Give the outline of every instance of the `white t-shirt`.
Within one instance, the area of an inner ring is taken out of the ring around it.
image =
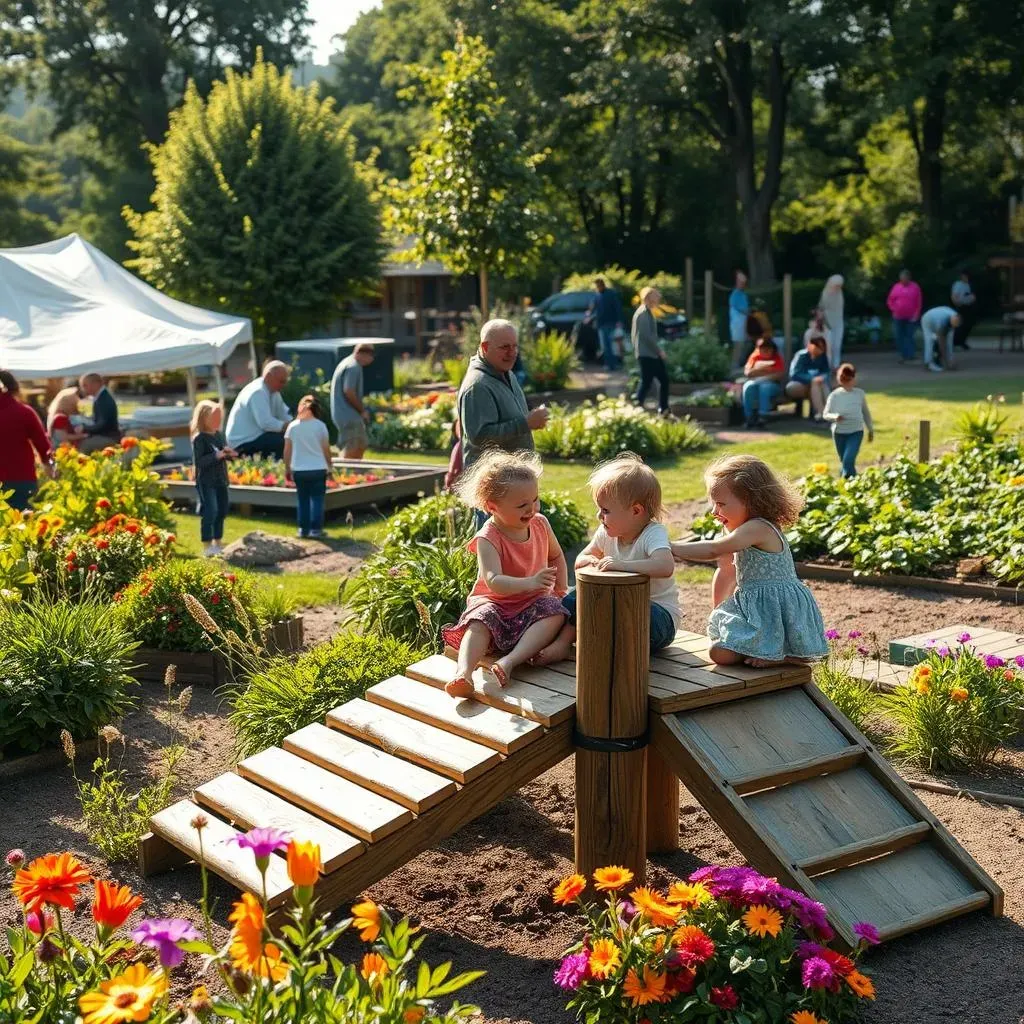
[[[329,435],[326,423],[315,418],[302,420],[296,419],[289,424],[285,432],[285,439],[290,440],[292,445],[291,464],[292,472],[319,470],[327,471],[329,467],[323,451],[324,442],[328,441]]]
[[[606,556],[625,562],[643,560],[651,557],[654,552],[663,549],[672,551],[667,528],[659,522],[650,522],[632,543],[609,537],[603,526],[599,526],[591,543]],[[681,615],[681,608],[677,586],[673,577],[656,578],[650,577],[650,600],[665,609],[671,616],[674,626],[678,631]]]

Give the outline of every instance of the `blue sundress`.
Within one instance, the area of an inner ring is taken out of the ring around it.
[[[775,525],[768,523],[783,542],[783,551],[776,553],[750,547],[735,553],[737,591],[711,612],[707,633],[714,643],[744,656],[780,661],[786,658],[817,659],[825,657],[828,652],[823,621],[815,600],[809,589],[798,579],[788,542]]]

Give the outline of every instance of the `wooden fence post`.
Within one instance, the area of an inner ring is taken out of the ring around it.
[[[784,360],[788,367],[792,352],[792,333],[793,329],[792,316],[792,275],[786,272],[783,279],[783,325],[784,347]]]
[[[677,851],[679,847],[679,828],[680,782],[675,773],[652,748],[648,748],[646,773],[647,781],[647,853],[668,853]]]
[[[690,256],[685,258],[685,312],[689,322],[692,324],[694,316],[694,282],[693,271],[694,273],[693,260]]]
[[[922,419],[919,423],[918,452],[918,462],[923,463],[930,461],[930,421]]]
[[[707,269],[704,276],[705,336],[710,339],[713,335],[714,325],[713,286],[713,271]]]
[[[638,885],[644,885],[647,847],[646,766],[648,728],[649,616],[649,578],[640,575],[583,569],[577,572],[577,686],[575,776],[576,821],[575,826],[575,869],[589,879],[596,868],[613,864],[631,869]]]

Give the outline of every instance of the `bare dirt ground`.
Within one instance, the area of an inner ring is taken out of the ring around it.
[[[416,917],[428,935],[422,954],[433,963],[452,958],[458,969],[483,968],[489,973],[464,995],[482,1006],[487,1024],[559,1024],[569,1019],[550,978],[560,951],[575,937],[576,922],[551,904],[549,888],[571,868],[574,782],[570,758],[467,827],[374,886],[370,894],[394,912]],[[998,921],[981,913],[893,942],[868,958],[880,995],[867,1014],[868,1024],[1020,1024],[1024,1019],[1024,814],[1016,809],[921,792],[922,798],[1006,891],[1006,916]],[[80,830],[78,805],[68,770],[62,767],[3,782],[0,791],[0,852],[17,845],[33,855],[67,849],[79,855],[99,877],[117,877],[146,895],[145,913],[152,916],[186,916],[198,921],[199,871],[191,867],[143,880],[131,865],[108,866]],[[1024,629],[1022,609],[977,599],[961,600],[925,591],[888,590],[833,583],[812,584],[827,624],[876,634],[879,642],[958,622],[1011,630]],[[232,733],[219,695],[196,689],[190,713],[191,749],[181,769],[178,791],[182,795],[232,765]],[[686,874],[705,862],[740,863],[740,854],[690,795],[683,790],[680,817],[681,850],[675,855],[655,858],[649,867],[655,883]],[[134,780],[151,770],[168,732],[161,713],[162,687],[143,686],[139,706],[122,725],[131,742],[126,765]],[[1024,757],[1015,749],[983,776],[959,777],[956,784],[1024,796]],[[685,629],[703,630],[710,600],[708,584],[683,586]],[[306,613],[308,643],[334,632],[343,611],[330,607]],[[214,879],[215,918],[223,924],[233,895],[232,889]],[[17,920],[17,906],[5,886],[0,894],[0,927]],[[183,991],[197,980],[194,966],[185,966],[177,983]],[[88,909],[76,920],[76,931],[88,930]],[[356,943],[344,943],[341,952],[355,954]],[[219,924],[215,938],[221,942],[227,934]],[[907,775],[926,778],[918,768]]]

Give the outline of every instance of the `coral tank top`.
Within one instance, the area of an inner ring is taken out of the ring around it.
[[[549,564],[549,527],[544,516],[538,513],[529,523],[529,535],[525,541],[516,541],[507,536],[489,519],[468,544],[468,549],[476,555],[478,540],[487,540],[498,552],[503,575],[522,578],[534,575]],[[509,595],[497,595],[482,578],[478,578],[467,601],[467,611],[485,602],[497,604],[505,615],[514,616],[545,594],[552,593],[553,588],[541,588],[534,591]]]

